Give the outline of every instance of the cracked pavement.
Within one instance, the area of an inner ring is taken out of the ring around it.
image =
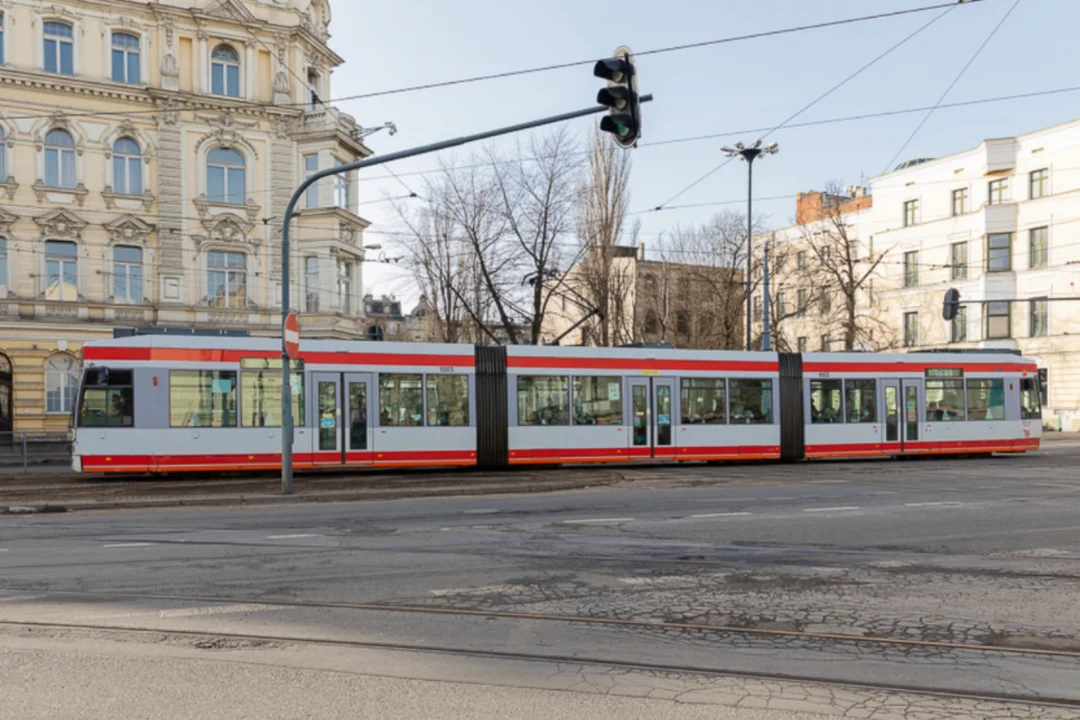
[[[528,709],[557,708],[570,714],[693,717],[699,708],[729,714],[708,717],[983,718],[1080,718],[1080,603],[1080,482],[1072,474],[1080,448],[1066,445],[1031,457],[907,463],[869,462],[744,467],[624,468],[618,485],[539,496],[496,496],[231,509],[128,511],[0,519],[0,675],[23,678],[29,668],[89,693],[107,691],[91,668],[138,666],[139,683],[163,682],[166,675],[243,686],[259,717],[285,717],[291,701],[270,686],[285,673],[307,698],[319,688],[344,702],[355,699],[341,679],[349,676],[371,698],[394,686],[418,715],[443,692],[461,717],[480,708]],[[38,680],[16,682],[0,716],[35,717],[31,695]],[[177,705],[168,717],[194,717],[196,705]],[[1036,699],[1076,701],[1075,708],[1035,704]],[[130,696],[125,707],[138,717],[139,698]],[[205,698],[231,708],[211,687]]]

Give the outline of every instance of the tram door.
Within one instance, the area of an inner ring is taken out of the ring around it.
[[[372,464],[372,429],[369,422],[371,397],[371,374],[347,373],[312,373],[312,414],[316,432],[315,464],[324,466],[341,465]]]
[[[630,380],[631,420],[631,443],[633,448],[648,448],[648,457],[668,457],[673,444],[674,380],[670,378],[636,378]]]
[[[901,434],[902,450],[909,450],[908,444],[919,440],[920,426],[919,416],[922,405],[921,381],[901,381],[902,402],[901,425],[902,430]]]
[[[902,443],[900,426],[901,422],[900,380],[883,380],[884,417],[884,443]]]

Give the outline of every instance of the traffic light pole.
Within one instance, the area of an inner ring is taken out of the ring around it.
[[[282,340],[281,356],[282,364],[282,493],[288,495],[294,491],[292,451],[294,431],[292,411],[291,362],[285,347],[284,326],[290,310],[290,227],[297,203],[309,187],[324,178],[455,147],[483,140],[609,111],[609,106],[596,106],[443,141],[327,169],[307,177],[294,191],[287,205],[283,220],[282,243],[282,301],[281,318]],[[653,98],[651,94],[640,98],[640,102],[650,102]]]

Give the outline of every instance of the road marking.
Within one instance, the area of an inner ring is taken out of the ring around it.
[[[945,506],[957,506],[963,503],[956,501],[939,501],[937,502],[906,503],[904,507],[922,507]]]
[[[175,618],[194,617],[282,610],[286,608],[280,606],[256,604],[234,604],[232,605],[172,609],[103,615],[84,615],[81,619],[114,619],[144,617]]]
[[[711,513],[690,515],[690,518],[697,519],[704,519],[726,517],[747,516],[752,514],[749,512],[730,512],[726,513]]]
[[[319,536],[315,534],[285,534],[283,535],[275,535],[269,536],[266,538],[272,540],[291,539],[306,538]]]
[[[843,511],[860,510],[860,506],[841,506],[839,507],[813,508],[805,508],[801,511],[809,513]]]
[[[8,552],[8,549],[0,549],[0,553],[4,553]]]
[[[850,481],[846,480],[821,480],[817,481],[810,481],[806,484],[818,485],[833,484],[846,484]]]
[[[463,514],[468,515],[483,515],[496,514],[502,511],[498,509],[472,509],[463,511]]]
[[[106,544],[102,546],[105,548],[121,548],[144,547],[152,546],[156,543],[144,542],[133,542],[129,543],[124,543]]]
[[[593,524],[616,523],[628,522],[633,521],[633,518],[625,517],[627,518],[600,518],[577,520],[566,520],[562,522],[565,524]]]

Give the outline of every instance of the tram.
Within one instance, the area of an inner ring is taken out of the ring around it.
[[[808,459],[918,455],[1020,453],[1039,448],[1042,417],[1036,363],[1009,353],[775,353],[659,349],[465,345],[304,340],[292,372],[295,468],[476,466],[482,469],[531,464],[721,461],[797,461]],[[169,473],[274,469],[281,465],[281,343],[276,339],[145,335],[87,342],[74,419],[73,469],[87,473]]]

